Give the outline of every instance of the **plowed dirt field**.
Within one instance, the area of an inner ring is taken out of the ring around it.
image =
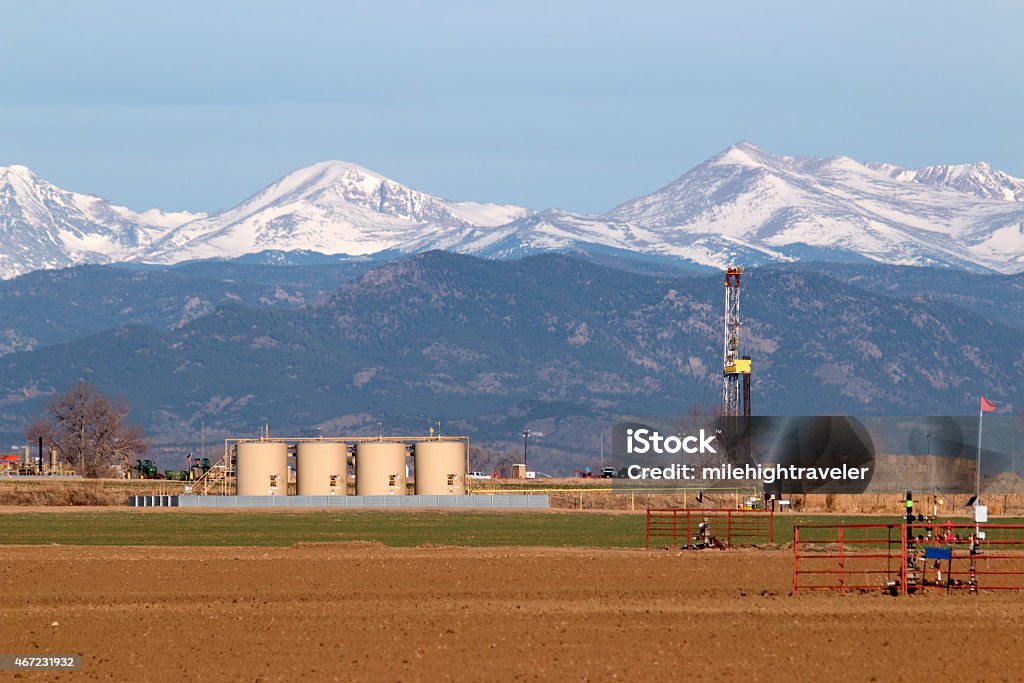
[[[698,680],[971,680],[1018,681],[1024,676],[1024,594],[903,596],[818,594],[790,596],[791,556],[785,551],[714,551],[685,553],[639,550],[396,548],[356,543],[273,548],[0,547],[0,653],[82,654],[82,671],[29,675],[25,678],[145,680]]]

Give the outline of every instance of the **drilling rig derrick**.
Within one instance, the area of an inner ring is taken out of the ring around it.
[[[722,416],[751,416],[750,396],[750,384],[751,362],[749,355],[741,355],[740,283],[744,268],[738,266],[731,266],[726,269],[725,278],[725,307],[724,330]]]

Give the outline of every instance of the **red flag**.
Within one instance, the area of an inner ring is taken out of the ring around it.
[[[996,408],[995,404],[988,400],[986,397],[982,396],[980,400],[980,408],[981,412],[995,412]]]

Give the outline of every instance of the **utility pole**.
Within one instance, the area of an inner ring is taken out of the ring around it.
[[[524,456],[523,460],[524,464],[524,468],[528,471],[528,440],[532,432],[527,428],[523,428],[522,434],[524,441]]]

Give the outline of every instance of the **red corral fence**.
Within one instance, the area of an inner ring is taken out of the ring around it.
[[[793,534],[793,591],[887,591],[893,594],[908,594],[923,590],[951,591],[1011,590],[1024,591],[1024,525],[998,524],[972,524],[928,521],[910,524],[810,525],[796,525]]]
[[[793,592],[820,590],[854,591],[861,590],[879,590],[903,585],[903,568],[906,564],[906,543],[905,532],[902,524],[861,524],[857,525],[795,525],[793,543],[794,559]]]
[[[719,548],[774,543],[774,510],[710,509],[647,509],[646,514],[645,547],[670,547],[674,549],[695,549],[715,547]]]

